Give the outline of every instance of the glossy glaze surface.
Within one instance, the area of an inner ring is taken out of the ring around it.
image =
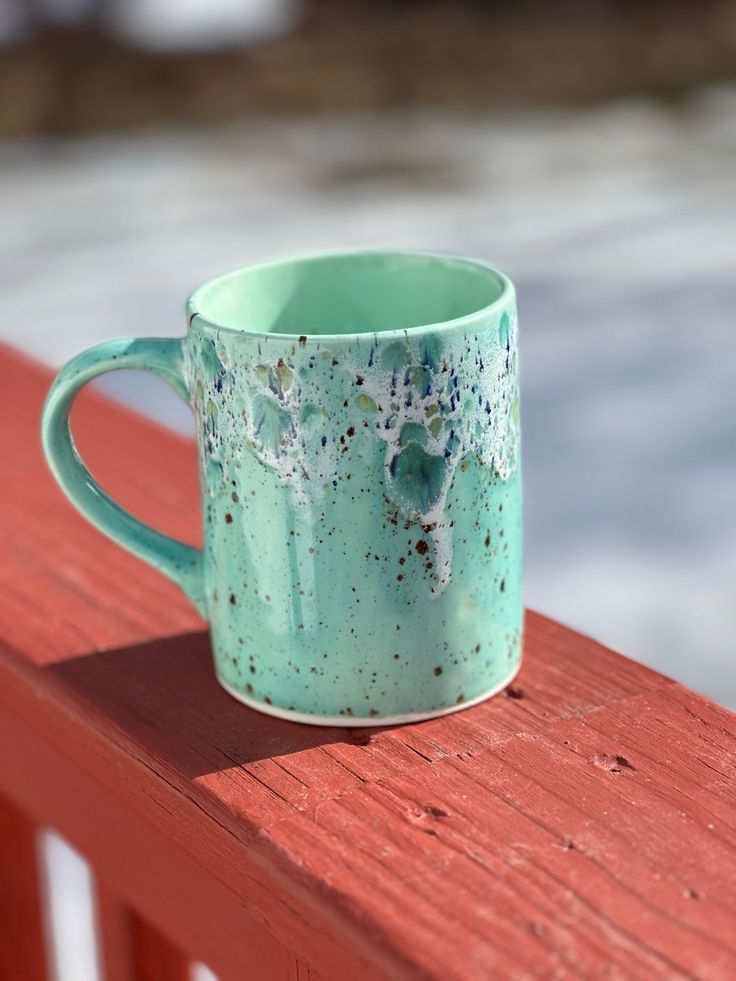
[[[205,583],[218,675],[233,690],[274,710],[365,720],[432,712],[463,704],[496,687],[515,672],[520,656],[520,484],[515,305],[511,288],[486,311],[440,326],[336,335],[268,333],[221,329],[198,314],[195,295],[184,364],[197,418],[206,543]],[[301,322],[298,313],[290,328],[311,327],[308,310]]]

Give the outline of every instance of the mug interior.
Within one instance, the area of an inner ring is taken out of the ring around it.
[[[462,259],[421,253],[368,252],[336,254],[284,260],[246,268],[215,279],[201,287],[190,300],[190,312],[198,314],[215,327],[244,332],[295,335],[335,335],[390,331],[444,323],[476,313],[499,300],[506,289],[504,279],[488,266]]]

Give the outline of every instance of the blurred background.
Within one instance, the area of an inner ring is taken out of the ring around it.
[[[88,344],[114,336],[182,334],[184,299],[204,278],[254,260],[301,250],[384,245],[458,252],[492,261],[510,274],[518,286],[522,345],[527,603],[736,708],[736,665],[731,655],[736,625],[736,107],[736,3],[719,0],[568,0],[564,2],[435,0],[0,0],[0,274],[3,338],[55,367]],[[187,408],[154,379],[120,372],[101,383],[110,394],[186,433],[194,430]]]
[[[302,250],[382,245],[456,252],[489,260],[513,277],[519,292],[524,434],[527,603],[736,709],[736,518],[736,3],[725,0],[485,0],[0,0],[0,267],[2,339],[55,367],[86,345],[114,336],[182,334],[184,299],[204,278],[255,260]],[[101,383],[107,393],[183,432],[194,432],[188,410],[159,381],[120,372]],[[84,868],[54,843],[62,882],[83,881]],[[93,967],[76,960],[68,977],[92,977]]]

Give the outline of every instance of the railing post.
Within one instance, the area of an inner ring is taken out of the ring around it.
[[[97,882],[96,887],[96,911],[98,946],[103,981],[135,981],[134,969],[131,945],[131,933],[127,907],[105,886]]]
[[[171,941],[148,923],[133,913],[130,918],[136,981],[189,981],[190,973],[190,960]]]
[[[36,830],[26,816],[4,797],[0,797],[0,978],[28,981],[47,981],[47,968],[36,837]]]
[[[104,981],[190,981],[190,962],[188,957],[156,929],[129,908],[103,885],[98,882],[96,891],[97,897],[97,918],[103,975]]]

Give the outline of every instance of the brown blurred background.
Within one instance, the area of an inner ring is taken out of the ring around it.
[[[40,2],[4,0],[7,44],[0,61],[0,134],[75,133],[161,124],[232,121],[246,116],[385,109],[400,106],[485,109],[594,102],[645,93],[659,99],[678,100],[694,85],[731,77],[736,69],[736,7],[727,0],[460,0],[310,0],[256,4],[257,14],[242,16],[236,3],[203,5],[199,18],[186,12],[194,3],[142,3],[138,0],[59,0]]]

